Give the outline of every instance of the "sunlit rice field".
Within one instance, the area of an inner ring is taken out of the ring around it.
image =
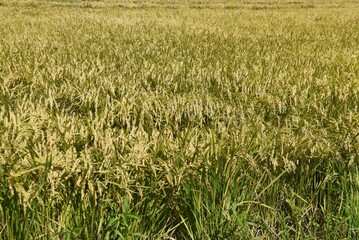
[[[0,0],[0,239],[67,239],[267,239],[359,239],[359,0],[321,0],[173,1],[106,1]]]

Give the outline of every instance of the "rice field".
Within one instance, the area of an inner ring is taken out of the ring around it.
[[[355,239],[359,237],[359,1],[339,0],[291,1],[287,0],[245,1],[177,1],[108,1],[0,0],[0,239],[162,239]]]

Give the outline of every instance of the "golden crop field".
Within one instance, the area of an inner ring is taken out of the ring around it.
[[[61,240],[84,239],[234,239],[359,239],[359,0],[241,0],[153,1],[0,0],[0,239],[51,239]]]

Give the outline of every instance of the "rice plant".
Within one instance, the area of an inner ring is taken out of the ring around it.
[[[224,9],[223,1],[110,1],[65,1],[1,0],[0,8],[0,239],[335,239],[356,239],[359,234],[359,166],[359,1],[314,1],[308,8],[308,2],[268,1],[227,1]]]

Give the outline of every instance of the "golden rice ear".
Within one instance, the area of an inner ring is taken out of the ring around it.
[[[163,240],[177,240],[175,238],[169,237],[164,237]]]

